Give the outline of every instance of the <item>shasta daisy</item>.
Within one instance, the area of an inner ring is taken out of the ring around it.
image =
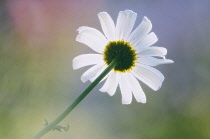
[[[117,19],[116,26],[115,24],[110,16],[107,12],[100,12],[98,15],[104,35],[96,29],[89,27],[83,26],[78,29],[79,33],[76,38],[76,41],[80,42],[88,46],[96,52],[96,54],[83,54],[78,56],[73,59],[73,69],[78,69],[82,67],[87,66],[94,65],[82,74],[81,79],[84,82],[89,81],[87,80],[93,81],[102,73],[113,60],[117,57],[117,64],[102,81],[106,80],[100,90],[102,92],[107,92],[111,96],[115,94],[118,84],[121,90],[122,100],[122,104],[130,104],[132,101],[132,93],[135,98],[137,102],[146,103],[146,98],[145,94],[142,89],[138,80],[142,81],[144,83],[152,89],[156,91],[161,87],[164,77],[162,73],[153,67],[162,64],[166,64],[173,63],[173,61],[165,58],[165,56],[167,53],[167,49],[162,47],[151,46],[159,40],[155,34],[156,33],[151,32],[152,26],[151,21],[146,17],[143,18],[143,20],[136,29],[132,31],[137,15],[136,13],[130,10],[126,10],[124,11],[120,11]]]

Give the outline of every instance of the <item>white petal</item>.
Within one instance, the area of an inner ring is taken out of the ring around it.
[[[132,30],[136,20],[137,14],[134,12],[130,10],[126,10],[127,16],[125,24],[125,27],[123,37],[123,38],[126,42]]]
[[[111,77],[113,76],[111,76],[113,73],[113,71],[110,71],[110,73],[107,78],[104,84],[101,88],[102,89],[98,89],[102,92],[107,92],[110,85],[111,80],[112,78]]]
[[[127,15],[125,11],[120,11],[117,19],[116,28],[116,40],[122,40],[123,36],[123,34],[125,26],[126,19]]]
[[[164,75],[163,77],[162,73],[155,69],[151,67],[147,66],[141,64],[141,66],[139,66],[140,64],[138,65],[131,71],[134,76],[143,82],[151,88],[156,91],[160,89],[161,86],[164,79]]]
[[[139,83],[135,77],[130,73],[126,74],[128,75],[127,78],[128,78],[128,82],[130,85],[131,91],[132,89],[133,94],[137,101],[137,102],[146,103],[146,98],[145,94],[142,89]]]
[[[140,52],[141,50],[146,48],[152,45],[158,41],[158,39],[154,32],[152,32],[148,35],[137,44],[134,46],[137,52]]]
[[[91,82],[93,82],[104,70],[108,67],[104,64],[100,71],[97,73],[96,74],[96,75],[91,78],[90,79]],[[110,73],[108,73],[100,82],[104,81],[108,76]]]
[[[110,75],[112,74],[110,74],[104,84],[99,90],[102,92],[107,92],[108,88],[110,84]]]
[[[77,30],[79,33],[76,38],[76,41],[80,42],[85,44],[95,51],[99,53],[102,53],[104,49],[104,48],[108,42],[108,41],[102,33],[96,29],[88,27],[83,27],[85,26],[78,28],[78,30]]]
[[[139,52],[139,55],[142,56],[157,56],[164,57],[167,53],[167,49],[163,47],[157,47],[153,46],[155,47],[149,47],[144,49]]]
[[[100,21],[102,29],[105,35],[109,41],[111,41],[115,39],[115,25],[112,19],[108,13],[106,12],[100,12],[98,15],[98,17]]]
[[[116,91],[118,83],[117,75],[118,74],[112,71],[111,72],[106,81],[100,90],[102,92],[106,92],[111,96],[113,96]]]
[[[136,44],[140,41],[150,32],[152,28],[152,24],[150,20],[146,17],[144,17],[142,22],[140,24],[131,34],[128,38],[128,42],[130,42],[132,46]]]
[[[103,63],[102,63],[95,65],[90,68],[85,72],[82,74],[81,78],[82,82],[86,82],[87,81],[95,75],[97,74],[95,73],[97,73],[102,69],[103,65]]]
[[[112,76],[110,77],[111,79],[110,85],[108,90],[107,93],[111,96],[113,96],[115,94],[118,84],[118,74],[113,72],[113,74],[109,76]]]
[[[80,55],[74,58],[73,61],[73,69],[78,69],[85,66],[97,64],[103,61],[103,56],[100,54],[82,54],[84,55]]]
[[[124,74],[127,74],[125,73],[124,73],[120,75],[119,76],[119,84],[122,96],[122,104],[130,104],[132,101],[132,93],[130,87],[127,82],[127,78],[124,78]]]
[[[85,26],[81,26],[83,27],[80,27],[76,30],[80,33],[78,34],[83,33],[88,33],[94,36],[97,36],[99,40],[100,38],[101,40],[106,42],[107,44],[108,41],[102,33],[98,30],[97,29]]]
[[[126,10],[124,11],[120,11],[118,17],[116,27],[116,40],[123,40],[121,39],[127,40],[127,39],[131,32],[135,22],[137,15],[136,13],[130,10]]]
[[[137,63],[138,62],[141,64],[152,66],[156,66],[162,64],[169,64],[174,63],[172,60],[168,59],[160,59],[148,56],[142,56],[144,57],[140,57],[137,59]]]

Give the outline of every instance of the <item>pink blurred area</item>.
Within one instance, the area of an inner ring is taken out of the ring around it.
[[[48,44],[49,42],[53,43],[55,41],[60,37],[66,37],[70,35],[75,35],[77,29],[84,20],[88,21],[90,17],[95,17],[96,13],[98,13],[97,8],[101,7],[100,1],[95,3],[90,1],[80,0],[76,1],[70,0],[8,0],[7,3],[9,11],[14,27],[15,32],[28,43],[33,46],[40,46]]]

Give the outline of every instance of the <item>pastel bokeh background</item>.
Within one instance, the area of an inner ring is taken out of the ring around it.
[[[30,138],[43,128],[46,119],[50,122],[62,112],[69,104],[73,102],[90,83],[82,83],[80,79],[81,74],[88,68],[84,68],[76,71],[72,70],[72,60],[76,55],[94,52],[86,46],[75,41],[77,28],[84,25],[101,29],[97,14],[102,11],[106,11],[112,16],[115,22],[120,10],[130,9],[139,14],[136,22],[135,27],[141,22],[143,16],[147,16],[153,23],[153,30],[157,35],[159,40],[155,45],[167,47],[168,51],[167,58],[175,60],[175,64],[158,66],[158,68],[165,76],[165,80],[162,87],[159,91],[155,92],[142,83],[142,85],[147,97],[147,104],[138,103],[134,100],[131,105],[122,105],[119,89],[114,96],[110,98],[107,94],[102,93],[98,90],[103,84],[99,84],[71,114],[60,124],[64,126],[69,122],[71,126],[69,132],[50,132],[42,139],[80,139],[84,138],[93,139],[178,139],[210,139],[210,85],[210,0],[177,0],[175,1],[169,0],[97,0],[2,0],[0,3],[0,139],[26,139]]]

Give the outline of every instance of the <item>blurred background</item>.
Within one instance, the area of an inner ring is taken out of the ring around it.
[[[68,132],[50,132],[42,138],[45,139],[80,139],[84,138],[93,139],[180,139],[210,139],[210,75],[210,0],[155,0],[85,0],[1,0],[0,3],[0,139],[27,139],[31,138],[44,127],[45,119],[50,122],[66,109],[67,106],[75,100],[90,83],[82,83],[80,79],[81,74],[89,68],[84,68],[74,71],[72,68],[72,60],[76,55],[94,52],[83,44],[76,42],[75,39],[77,34],[76,29],[81,26],[89,26],[101,30],[100,24],[96,14],[102,11],[106,11],[112,16],[115,22],[120,10],[130,9],[139,14],[136,22],[135,27],[141,22],[143,16],[147,16],[153,23],[153,30],[157,35],[159,40],[155,45],[166,47],[168,50],[167,58],[172,59],[176,62],[170,65],[164,65],[156,67],[165,75],[165,80],[162,87],[159,91],[155,92],[142,83],[143,90],[145,91],[147,98],[147,104],[137,103],[134,99],[131,105],[122,105],[119,89],[112,98],[107,94],[99,92],[100,83],[83,101],[60,125],[66,126],[68,122],[71,126]]]

